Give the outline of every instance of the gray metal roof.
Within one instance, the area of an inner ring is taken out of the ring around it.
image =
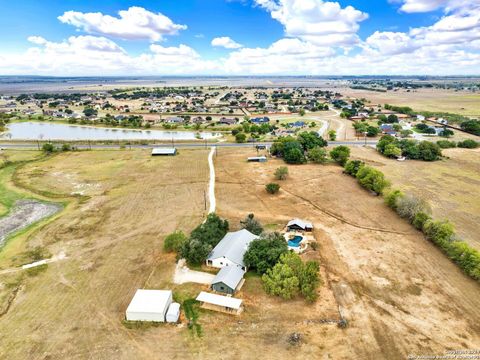
[[[243,278],[244,272],[240,267],[234,266],[225,266],[220,270],[212,281],[211,285],[222,282],[230,288],[235,290]]]
[[[311,223],[304,221],[300,219],[294,219],[290,221],[289,221],[287,225],[287,227],[289,227],[295,225],[296,225],[303,229],[309,228],[313,228],[313,226]]]
[[[212,260],[224,257],[235,263],[239,265],[244,266],[243,257],[248,248],[250,242],[258,238],[259,237],[251,233],[247,229],[243,229],[236,232],[228,232],[225,236],[217,245],[212,251],[209,256],[207,260]]]

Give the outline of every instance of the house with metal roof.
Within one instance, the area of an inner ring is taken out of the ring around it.
[[[236,232],[228,232],[225,236],[210,253],[206,261],[207,266],[222,268],[226,266],[235,266],[240,268],[244,271],[246,271],[246,266],[243,261],[243,257],[248,248],[249,244],[254,240],[260,238],[245,229],[241,230]]]
[[[290,221],[289,221],[287,225],[288,232],[289,231],[294,231],[298,230],[303,231],[312,231],[313,229],[313,225],[309,222],[299,219],[294,219]]]
[[[174,156],[178,153],[177,152],[176,148],[153,148],[152,151],[151,155],[154,156]]]
[[[243,275],[244,277],[244,270],[237,266],[226,266],[221,269],[217,274],[211,283],[211,289],[217,292],[225,293],[231,295],[240,289],[244,282]]]

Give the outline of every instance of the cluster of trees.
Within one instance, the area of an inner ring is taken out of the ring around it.
[[[368,123],[364,122],[357,122],[353,124],[353,126],[357,134],[364,134],[366,133],[368,137],[373,137],[377,136],[380,132],[380,128],[376,126],[369,125]]]
[[[386,110],[390,110],[398,113],[405,114],[412,116],[416,114],[415,113],[412,108],[405,106],[396,106],[387,104],[386,103],[384,107]]]
[[[445,149],[458,147],[461,148],[467,148],[472,149],[480,147],[480,142],[470,139],[466,139],[468,140],[459,141],[458,143],[454,141],[442,140],[437,141],[437,144],[440,148]]]
[[[229,228],[229,224],[227,220],[223,220],[215,214],[209,214],[205,222],[195,228],[191,233],[189,238],[182,241],[180,246],[174,250],[178,251],[181,257],[186,259],[188,263],[197,265],[203,263],[206,259],[211,251],[220,241],[226,234]]]
[[[478,135],[480,136],[480,120],[469,120],[462,122],[461,125],[460,125],[463,130],[473,134]]]
[[[458,240],[453,225],[448,221],[437,221],[431,218],[431,210],[426,202],[412,195],[406,194],[398,190],[391,190],[385,197],[386,204],[393,209],[402,217],[411,222],[413,226],[424,233],[426,237],[436,245],[453,261],[467,274],[476,280],[480,280],[480,252],[470,246],[465,242]]]
[[[414,159],[428,161],[434,161],[440,159],[442,155],[441,149],[439,145],[428,141],[423,141],[419,142],[414,140],[404,139],[399,140],[394,137],[389,135],[386,135],[381,138],[377,144],[377,151],[386,156],[391,157],[397,157],[401,155],[410,159]]]
[[[70,146],[70,144],[65,143],[60,146],[57,146],[51,143],[44,143],[42,147],[42,151],[48,154],[50,154],[56,152],[65,152],[75,150],[77,148]]]
[[[308,302],[313,302],[318,298],[317,288],[320,283],[319,268],[319,264],[314,261],[308,261],[304,263],[296,253],[292,252],[288,252],[281,255],[278,262],[271,268],[266,271],[262,276],[264,287],[267,293],[272,295],[279,296],[285,299],[291,299],[300,293]]]
[[[307,160],[306,153],[315,148],[322,148],[328,145],[327,141],[320,137],[317,132],[312,131],[310,132],[302,132],[295,138],[291,136],[286,137],[282,137],[273,143],[271,149],[272,155],[283,158],[287,163],[294,164],[304,164]]]
[[[319,268],[319,264],[314,261],[303,262],[297,254],[288,250],[288,245],[283,236],[279,233],[270,233],[266,234],[262,234],[260,238],[251,242],[247,251],[244,256],[244,261],[248,268],[262,275],[262,279],[266,292],[276,296],[280,296],[285,299],[290,299],[300,294],[307,300],[312,302],[317,299],[317,289],[320,283]]]
[[[358,160],[351,160],[346,163],[344,168],[344,172],[356,178],[361,186],[368,190],[373,192],[379,195],[383,193],[385,189],[390,186],[390,182],[386,179],[384,174],[380,171],[376,169],[366,165],[362,162]]]

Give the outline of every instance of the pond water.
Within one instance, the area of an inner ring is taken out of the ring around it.
[[[220,137],[221,133],[186,131],[140,130],[118,128],[106,128],[87,126],[80,126],[56,123],[42,122],[21,122],[9,124],[6,132],[0,134],[0,138],[15,140],[65,140],[69,141],[82,140],[172,140],[199,140],[212,139]]]

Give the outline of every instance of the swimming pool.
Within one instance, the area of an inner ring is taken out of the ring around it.
[[[288,246],[293,247],[298,247],[300,246],[300,242],[303,240],[303,236],[296,235],[293,239],[292,239],[288,241]]]

